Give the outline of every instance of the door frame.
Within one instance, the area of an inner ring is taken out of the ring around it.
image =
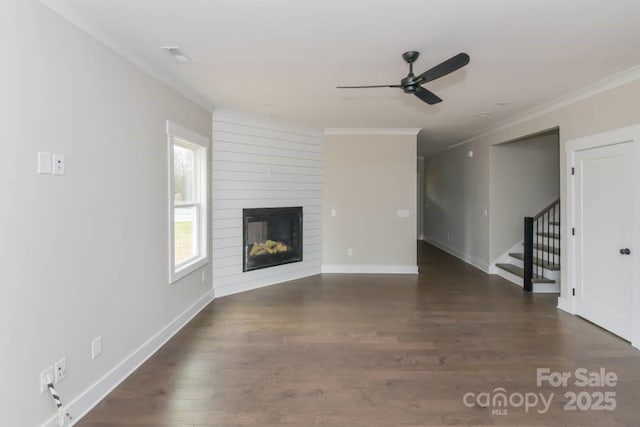
[[[561,230],[562,239],[565,239],[567,252],[566,259],[567,284],[564,288],[564,294],[559,299],[559,306],[572,314],[576,315],[576,297],[572,294],[576,286],[576,240],[569,231],[575,226],[576,210],[575,204],[576,198],[575,177],[572,173],[572,169],[575,165],[575,154],[579,151],[623,143],[630,143],[633,151],[632,167],[633,179],[632,187],[633,207],[633,223],[638,225],[633,229],[632,242],[632,249],[636,255],[632,260],[632,311],[631,344],[635,347],[640,349],[640,125],[634,125],[567,141],[564,147],[565,155],[565,165],[568,176],[567,184],[566,210],[567,226]]]
[[[424,240],[424,218],[425,196],[424,158],[425,157],[419,155],[417,158],[417,195],[416,193],[417,201],[417,207],[416,211],[417,221],[417,240]]]

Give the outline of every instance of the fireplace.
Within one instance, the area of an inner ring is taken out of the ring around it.
[[[302,261],[303,252],[302,247],[302,207],[288,207],[284,208],[271,208],[243,209],[243,272],[289,263]]]

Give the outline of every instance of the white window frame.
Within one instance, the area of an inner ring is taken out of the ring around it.
[[[209,145],[209,139],[191,130],[167,120],[168,175],[169,247],[169,284],[173,284],[180,279],[209,263],[208,226],[208,191],[209,185],[207,172]],[[193,149],[196,154],[195,162],[197,186],[196,190],[200,203],[191,203],[176,205],[174,198],[174,144],[181,145]],[[175,206],[185,207],[194,206],[198,207],[196,230],[198,241],[198,255],[187,260],[181,264],[175,265]]]

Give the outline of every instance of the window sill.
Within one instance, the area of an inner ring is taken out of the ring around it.
[[[190,274],[208,264],[209,262],[209,257],[202,257],[196,259],[189,263],[183,266],[180,266],[178,269],[170,271],[170,280],[169,284],[173,284]]]

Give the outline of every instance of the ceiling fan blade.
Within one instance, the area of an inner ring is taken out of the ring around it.
[[[460,53],[439,64],[419,75],[416,79],[419,84],[422,84],[437,79],[453,72],[463,67],[469,63],[470,57],[465,53]]]
[[[436,95],[432,92],[422,87],[418,86],[415,90],[414,95],[423,101],[430,105],[433,105],[442,102],[442,99]]]
[[[366,88],[381,88],[385,87],[396,88],[401,88],[401,86],[399,85],[375,85],[371,86],[337,86],[337,88],[343,89],[347,89]]]

